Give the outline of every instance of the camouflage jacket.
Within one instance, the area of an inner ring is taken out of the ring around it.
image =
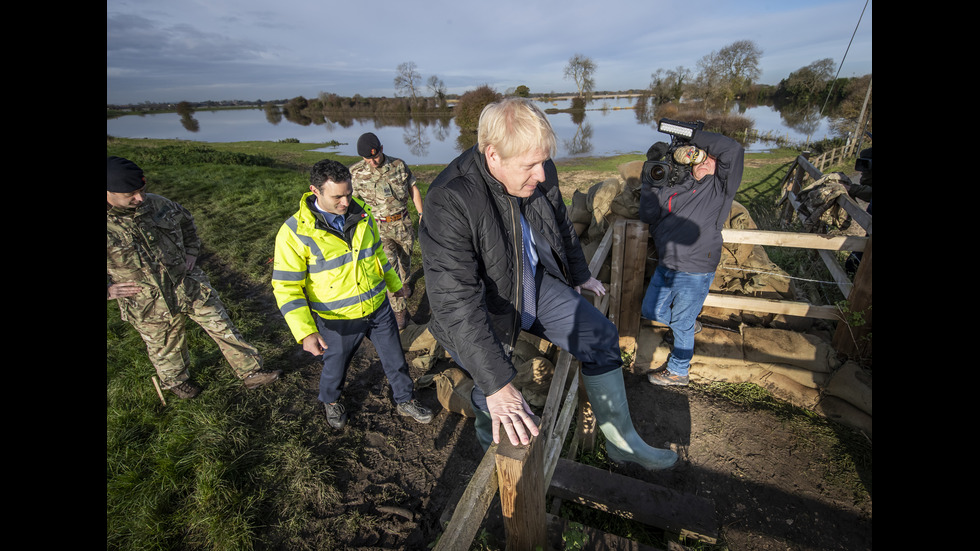
[[[123,320],[134,322],[171,317],[180,311],[179,298],[189,292],[184,286],[195,289],[208,285],[206,275],[197,267],[187,273],[185,255],[199,256],[200,242],[192,216],[187,210],[177,203],[156,194],[146,194],[146,200],[137,209],[107,208],[107,284],[133,281],[140,284],[142,291],[137,296],[118,299]]]
[[[407,203],[412,197],[412,188],[415,184],[415,178],[406,164],[402,160],[386,155],[384,163],[376,169],[365,161],[358,162],[350,167],[354,195],[361,198],[365,203],[371,206],[375,217],[385,217],[404,212],[407,208]]]

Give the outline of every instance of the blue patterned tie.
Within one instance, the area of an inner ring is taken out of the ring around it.
[[[523,286],[523,306],[521,314],[521,325],[522,329],[529,329],[536,319],[536,300],[535,277],[532,265],[532,261],[528,253],[529,244],[526,236],[522,241],[522,254],[524,259],[523,266],[522,282]]]

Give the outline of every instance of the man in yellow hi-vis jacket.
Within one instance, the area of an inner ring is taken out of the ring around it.
[[[386,295],[386,290],[402,294],[402,283],[386,259],[370,208],[353,198],[350,172],[342,163],[324,159],[312,167],[310,192],[303,195],[297,212],[282,225],[277,236],[272,284],[277,303],[295,339],[314,356],[324,356],[319,388],[319,400],[324,403],[328,423],[335,429],[343,428],[347,421],[346,409],[339,401],[349,363],[364,337],[369,338],[375,346],[392,390],[397,412],[423,423],[431,421],[433,414],[414,397],[412,382],[400,343],[395,317]]]

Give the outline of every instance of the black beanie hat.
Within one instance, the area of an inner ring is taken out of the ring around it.
[[[124,158],[110,155],[107,159],[107,191],[119,193],[129,193],[143,188],[146,184],[143,172],[135,163]]]
[[[377,136],[373,133],[368,132],[360,136],[357,143],[357,151],[360,156],[364,158],[370,158],[376,156],[381,150],[381,144]]]

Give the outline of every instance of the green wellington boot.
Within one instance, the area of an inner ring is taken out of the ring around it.
[[[583,380],[599,426],[607,440],[606,447],[609,459],[617,463],[628,462],[635,463],[649,470],[661,470],[673,467],[678,458],[677,454],[670,450],[651,447],[638,435],[632,422],[626,396],[622,371],[618,369],[598,376],[584,376]]]
[[[489,445],[493,443],[492,430],[492,419],[489,411],[482,411],[474,406],[475,420],[475,427],[478,441],[485,452],[489,449]]]

